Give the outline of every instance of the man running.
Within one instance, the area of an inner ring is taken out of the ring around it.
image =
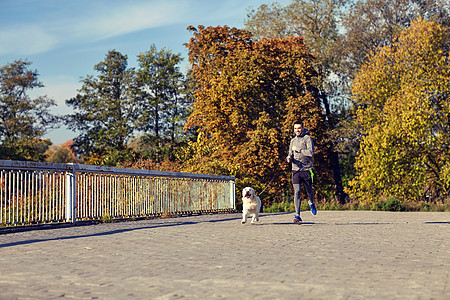
[[[294,202],[296,213],[293,222],[299,224],[303,223],[300,217],[301,195],[301,184],[303,183],[305,186],[312,215],[318,214],[314,202],[314,195],[312,187],[313,179],[313,162],[314,148],[313,141],[308,130],[303,127],[303,121],[296,121],[294,124],[294,131],[295,137],[290,140],[289,152],[286,160],[288,163],[292,163],[292,181],[294,189]]]

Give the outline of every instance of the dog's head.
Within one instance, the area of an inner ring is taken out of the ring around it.
[[[242,192],[243,196],[244,197],[248,198],[252,198],[255,194],[255,190],[253,188],[249,187],[245,187]]]

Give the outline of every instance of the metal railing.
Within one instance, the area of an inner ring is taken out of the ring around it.
[[[11,226],[48,223],[63,223],[87,220],[106,220],[180,214],[227,211],[235,209],[235,177],[225,176],[118,168],[73,164],[44,163],[0,160],[0,226]]]

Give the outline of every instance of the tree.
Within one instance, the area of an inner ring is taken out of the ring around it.
[[[138,55],[138,60],[139,66],[136,72],[135,84],[136,84],[138,91],[137,103],[139,107],[139,112],[136,129],[145,133],[140,138],[140,144],[144,144],[144,146],[154,148],[157,152],[161,152],[163,147],[169,144],[169,156],[177,142],[177,138],[182,134],[182,127],[190,104],[189,97],[185,95],[184,80],[184,76],[179,70],[179,64],[182,60],[181,55],[172,53],[168,49],[157,50],[153,44],[149,50]]]
[[[360,152],[356,161],[357,176],[350,183],[352,195],[367,203],[379,197],[396,196],[400,201],[425,199],[431,197],[438,200],[449,195],[450,187],[450,129],[450,103],[449,99],[450,85],[450,41],[447,28],[436,23],[419,19],[412,22],[410,27],[401,33],[392,45],[379,48],[357,74],[353,83],[353,91],[357,108],[356,116],[363,135]]]
[[[356,1],[344,16],[343,21],[343,25],[345,29],[345,33],[342,46],[344,50],[340,52],[342,56],[340,68],[342,73],[351,79],[355,71],[359,70],[362,64],[366,61],[368,54],[380,47],[392,44],[401,31],[410,26],[411,22],[420,17],[427,19],[434,20],[445,26],[450,25],[449,11],[441,0],[394,0],[390,1],[378,0]]]
[[[99,74],[95,77],[91,75],[82,80],[83,85],[76,97],[66,100],[67,105],[72,106],[76,113],[67,116],[66,122],[69,129],[80,132],[79,136],[74,139],[74,144],[82,154],[100,159],[108,153],[118,156],[122,152],[126,154],[127,144],[134,130],[136,115],[136,105],[134,101],[136,93],[133,83],[134,70],[127,68],[127,56],[111,49],[107,54],[105,60],[94,66],[94,70]]]
[[[450,19],[449,7],[444,0],[395,0],[389,1],[379,0],[346,1],[334,0],[293,0],[290,5],[283,7],[275,3],[271,5],[263,5],[257,10],[250,11],[246,24],[246,28],[259,37],[304,35],[305,43],[317,57],[322,76],[322,81],[320,85],[322,102],[328,117],[328,135],[333,144],[333,151],[329,153],[330,164],[335,171],[334,176],[336,184],[336,195],[340,194],[340,168],[344,165],[344,173],[345,181],[354,176],[354,170],[351,166],[358,148],[361,135],[352,117],[351,110],[350,83],[355,73],[367,59],[369,53],[379,46],[390,45],[402,30],[408,27],[412,21],[420,17],[448,26]],[[335,153],[339,151],[339,162]]]
[[[288,39],[262,39],[256,42],[251,39],[251,35],[249,31],[228,27],[188,27],[194,34],[187,46],[195,84],[193,109],[186,124],[186,128],[197,127],[199,132],[197,141],[192,143],[181,154],[188,172],[209,172],[217,174],[231,174],[237,176],[238,188],[250,184],[260,190],[267,186],[267,192],[273,200],[281,200],[282,196],[290,187],[288,183],[289,173],[288,166],[284,163],[294,121],[301,118],[312,132],[319,149],[322,142],[323,130],[323,119],[314,79],[318,75],[312,66],[314,59],[307,50],[301,38],[295,37]],[[323,157],[320,153],[316,156],[318,170],[326,172],[320,162]]]
[[[47,156],[46,160],[47,162],[56,163],[79,163],[79,159],[77,157],[76,153],[75,153],[73,144],[74,144],[73,140],[70,140],[66,142],[59,145],[53,145],[46,151],[45,155]]]
[[[274,2],[271,4],[262,4],[256,9],[249,9],[245,22],[245,28],[252,33],[253,39],[270,38],[282,38],[292,36],[296,36],[295,29],[291,27],[293,23],[289,22],[286,13],[289,13],[289,9],[281,6],[278,2]]]
[[[43,87],[43,85],[38,79],[38,72],[29,69],[31,62],[19,60],[0,68],[0,158],[6,159],[42,161],[45,159],[44,153],[51,144],[50,140],[41,138],[50,129],[55,127],[60,119],[49,112],[49,108],[55,105],[54,100],[44,96],[40,96],[34,99],[30,97],[29,93],[32,89]]]
[[[265,4],[261,5],[257,10],[253,9],[249,11],[245,23],[246,29],[250,31],[255,38],[276,38],[296,36],[302,36],[311,52],[317,56],[317,62],[325,73],[325,76],[332,71],[331,66],[336,62],[335,43],[339,39],[338,28],[338,19],[340,15],[340,11],[346,2],[343,0],[293,0],[288,6],[282,7],[276,2],[269,6]]]
[[[256,10],[249,11],[246,22],[246,28],[258,37],[279,37],[300,36],[304,37],[305,43],[310,50],[317,58],[314,66],[319,74],[318,79],[319,96],[326,114],[326,119],[329,133],[336,128],[338,121],[338,116],[341,112],[342,108],[338,100],[342,100],[342,95],[339,91],[334,70],[337,63],[336,47],[340,38],[337,29],[339,13],[345,2],[340,0],[294,0],[289,6],[282,7],[275,3],[270,6],[262,5]],[[330,139],[330,144],[327,148],[329,152],[327,156],[334,175],[335,194],[340,202],[344,202],[345,196],[343,191],[338,153],[334,150],[337,144]]]

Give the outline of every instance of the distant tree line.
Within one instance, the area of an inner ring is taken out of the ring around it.
[[[74,113],[66,117],[68,128],[81,133],[73,142],[79,153],[86,157],[85,162],[95,164],[114,165],[118,163],[132,160],[132,154],[154,159],[158,161],[167,158],[173,159],[173,150],[186,139],[182,128],[190,107],[191,99],[186,76],[180,72],[179,65],[181,58],[179,54],[174,54],[165,49],[157,50],[155,46],[151,46],[149,50],[138,55],[138,68],[127,68],[127,56],[113,50],[109,51],[104,61],[97,64],[94,68],[98,76],[88,76],[82,81],[83,85],[77,96],[65,102],[74,109]]]
[[[46,97],[30,98],[29,91],[42,86],[37,71],[30,70],[30,62],[19,60],[0,68],[0,107],[2,111],[0,123],[0,158],[7,159],[66,162],[70,160],[91,164],[232,175],[236,176],[238,189],[250,184],[264,193],[265,204],[282,201],[291,194],[289,180],[289,166],[283,163],[294,120],[303,119],[316,144],[315,164],[317,176],[316,189],[318,199],[343,203],[353,198],[367,204],[381,198],[395,197],[401,201],[421,201],[433,199],[448,199],[450,191],[450,106],[448,98],[450,88],[449,53],[449,7],[441,0],[375,0],[355,1],[333,0],[294,0],[284,8],[276,2],[249,10],[244,30],[225,26],[188,28],[194,36],[185,44],[189,51],[190,71],[185,75],[178,70],[182,57],[165,49],[159,50],[154,46],[137,56],[137,68],[128,68],[127,56],[114,50],[109,51],[103,61],[94,66],[96,74],[86,76],[77,95],[65,101],[74,111],[68,116],[54,116],[48,111],[55,101]],[[42,137],[49,130],[62,122],[79,134],[72,142],[56,147]]]
[[[37,97],[33,99],[29,96],[29,92],[33,89],[44,86],[38,79],[38,74],[36,70],[29,70],[30,62],[19,60],[0,68],[0,158],[4,159],[41,161],[45,159],[44,153],[51,144],[50,140],[42,138],[46,131],[57,125],[61,119],[50,113],[50,107],[55,105],[54,100],[44,96]]]
[[[136,156],[161,160],[167,158],[174,159],[173,151],[190,136],[183,131],[183,126],[189,112],[192,100],[187,77],[180,72],[179,65],[182,59],[180,55],[165,49],[158,50],[152,45],[148,51],[138,54],[138,68],[128,68],[127,56],[115,50],[109,51],[103,61],[94,66],[95,75],[89,75],[82,79],[82,86],[75,97],[66,100],[66,104],[73,108],[73,113],[65,116],[56,116],[50,113],[50,108],[55,105],[55,101],[45,96],[32,99],[29,92],[44,85],[38,80],[38,71],[30,69],[31,62],[20,60],[16,61],[1,68],[1,139],[0,158],[5,159],[65,162],[68,158],[90,164],[98,164],[112,166],[131,160]],[[42,138],[45,133],[62,124],[66,124],[68,128],[80,134],[73,141],[60,147],[50,147],[52,141]],[[54,151],[67,153],[66,157],[59,155],[54,155]],[[71,149],[70,154],[66,150]]]

